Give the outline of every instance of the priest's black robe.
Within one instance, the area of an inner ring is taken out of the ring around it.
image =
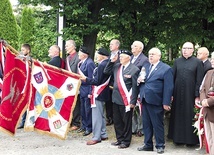
[[[193,125],[193,119],[195,114],[194,112],[194,108],[195,98],[200,96],[199,95],[199,89],[204,75],[203,62],[199,60],[196,57],[192,56],[188,58],[181,57],[175,60],[173,68],[174,74],[174,86],[173,101],[172,105],[171,116],[169,125],[169,129],[168,138],[173,139],[173,142],[179,144],[186,144],[193,145],[198,144],[198,138],[196,133],[194,133],[195,128],[191,125]]]

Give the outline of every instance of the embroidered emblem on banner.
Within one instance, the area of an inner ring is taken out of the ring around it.
[[[62,127],[61,121],[59,120],[57,120],[53,122],[53,125],[55,129],[58,129]]]
[[[36,82],[38,83],[42,83],[43,81],[43,77],[41,72],[40,72],[38,73],[37,73],[33,75]]]
[[[67,90],[70,91],[74,88],[73,84],[71,83],[67,85]]]
[[[44,94],[41,101],[42,106],[45,111],[48,111],[54,108],[55,104],[55,99],[54,95],[48,92],[49,93]]]

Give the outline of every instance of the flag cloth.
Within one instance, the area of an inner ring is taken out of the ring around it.
[[[10,49],[9,48],[5,48],[6,59],[5,64],[4,71],[4,75],[2,87],[2,98],[0,106],[0,130],[5,132],[11,135],[15,134],[16,127],[18,126],[19,120],[22,115],[26,110],[29,103],[29,99],[31,94],[30,83],[30,78],[28,78],[30,75],[29,68],[25,68],[30,65],[26,65],[24,61],[16,57],[16,55],[12,53]],[[24,89],[25,85],[29,86]]]
[[[50,65],[47,65],[38,61],[34,61],[32,68],[32,74],[31,78],[32,88],[32,99],[29,107],[25,125],[25,131],[31,131],[35,130],[41,133],[47,134],[61,139],[65,139],[67,135],[70,124],[72,117],[73,110],[75,106],[78,93],[81,82],[78,75],[65,72],[56,68],[50,67]]]

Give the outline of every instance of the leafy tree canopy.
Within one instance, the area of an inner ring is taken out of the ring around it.
[[[56,1],[48,0],[19,0],[21,3],[38,5],[37,4],[51,5],[54,8],[65,8],[63,13],[66,18],[66,26],[63,37],[65,39],[72,38],[77,40],[79,44],[83,44],[89,47],[91,51],[94,51],[96,47],[96,42],[100,45],[105,42],[109,43],[109,40],[116,36],[121,41],[122,47],[120,47],[130,49],[130,46],[134,40],[141,40],[145,45],[145,53],[152,47],[157,46],[166,52],[169,49],[171,49],[173,58],[177,57],[179,53],[179,47],[186,41],[190,41],[201,46],[206,46],[210,51],[214,50],[213,37],[214,39],[214,13],[213,15],[214,4],[214,0],[198,0],[194,1],[190,0],[152,0],[154,1],[146,0],[126,0],[128,1],[120,0],[92,0],[88,1],[82,0],[60,0]],[[116,34],[112,37],[103,38],[105,33],[110,34]]]
[[[0,11],[0,29],[0,38],[1,38],[7,41],[11,45],[15,48],[19,47],[18,46],[18,29],[16,21],[12,11],[12,7],[9,0],[1,0]]]

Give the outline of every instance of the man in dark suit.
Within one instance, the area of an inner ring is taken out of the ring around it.
[[[211,63],[208,58],[209,56],[209,52],[207,48],[205,47],[200,47],[197,52],[197,58],[203,62],[204,68],[204,76],[208,70],[212,69]]]
[[[149,64],[148,58],[142,53],[143,51],[144,46],[142,42],[140,41],[134,41],[132,45],[131,46],[132,51],[133,55],[131,58],[131,63],[138,67],[141,71],[142,66],[146,66],[144,65]],[[133,112],[132,123],[132,133],[135,134],[140,137],[143,135],[143,130],[142,119],[141,112],[142,106],[140,102],[137,102],[136,106],[135,107]]]
[[[92,94],[90,95],[92,112],[92,129],[93,135],[92,140],[87,141],[87,145],[93,145],[98,143],[102,140],[104,140],[108,139],[108,136],[106,130],[106,124],[104,112],[104,108],[105,102],[109,100],[110,99],[110,95],[109,86],[110,76],[106,74],[102,73],[108,61],[109,52],[104,48],[99,48],[96,54],[96,59],[98,63],[98,67],[95,68],[93,74],[93,78],[83,77],[82,80],[86,81],[86,84],[88,84],[92,85]]]
[[[104,68],[104,73],[111,75],[113,72],[114,80],[112,97],[113,107],[113,118],[117,141],[112,143],[112,145],[117,146],[121,149],[129,147],[130,143],[131,143],[132,133],[132,117],[133,109],[136,103],[138,94],[139,92],[137,84],[137,78],[139,73],[139,69],[134,65],[130,62],[132,53],[129,51],[125,50],[121,50],[120,53],[120,62],[115,65],[114,64],[117,60],[118,59],[118,55],[116,55],[111,59],[109,61],[105,69]]]
[[[92,111],[90,101],[90,99],[88,95],[91,94],[92,88],[92,86],[87,84],[85,83],[87,82],[82,81],[82,83],[80,87],[80,96],[81,108],[80,108],[82,120],[81,124],[81,128],[77,131],[80,132],[84,131],[83,136],[85,136],[89,135],[92,131]],[[78,55],[79,55],[80,62],[78,66],[78,74],[85,76],[92,79],[93,71],[95,68],[95,64],[91,58],[89,56],[89,52],[87,48],[83,46],[81,47],[80,47]]]
[[[164,110],[170,110],[170,105],[173,89],[173,73],[171,67],[164,63],[160,61],[161,55],[161,51],[157,48],[153,48],[149,50],[149,61],[151,65],[149,65],[145,66],[146,72],[146,76],[145,83],[141,83],[140,88],[140,97],[143,104],[143,129],[145,138],[144,139],[144,144],[143,146],[138,148],[138,151],[153,151],[153,131],[154,133],[156,143],[155,147],[157,148],[157,153],[164,153],[165,144],[164,135]],[[138,78],[138,82],[142,82],[140,78]]]
[[[134,41],[132,45],[131,46],[132,51],[133,55],[131,58],[131,63],[132,63],[136,66],[141,70],[142,66],[144,66],[149,63],[148,59],[143,53],[144,46],[142,42],[138,41]]]
[[[67,42],[66,40],[65,48],[66,52],[68,55],[66,59],[66,67],[65,65],[66,70],[71,71],[69,72],[77,73],[78,64],[80,60],[79,59],[78,53],[76,51],[76,44],[74,40],[68,40]],[[78,95],[75,108],[74,108],[72,121],[70,130],[76,130],[80,128],[80,122],[81,118],[80,111],[80,104],[81,104],[80,102],[79,95]]]
[[[108,126],[113,124],[113,106],[112,99],[111,99],[106,103],[105,107],[106,105],[106,125]],[[110,57],[110,59],[114,57],[116,55],[118,55],[120,46],[120,41],[116,39],[112,39],[110,42],[109,47],[111,52]],[[110,88],[110,93],[112,96],[113,89],[112,91],[113,87],[113,84],[114,80],[113,80],[114,78],[112,74],[110,81],[110,84],[109,85],[111,89]],[[119,63],[119,56],[117,60],[114,64]]]
[[[49,49],[48,54],[49,52],[48,56],[52,59],[47,63],[49,64],[59,68],[64,68],[64,62],[60,56],[60,47],[57,45],[52,45]]]

